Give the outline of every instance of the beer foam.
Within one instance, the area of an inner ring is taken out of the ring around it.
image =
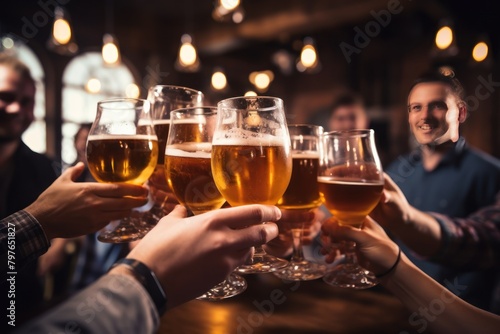
[[[155,125],[161,125],[165,124],[169,125],[170,123],[170,119],[157,119],[159,120],[154,120],[153,123]]]
[[[195,114],[195,118],[185,119],[173,119],[173,124],[206,124],[206,118],[200,115],[197,118]]]
[[[158,140],[156,135],[149,135],[145,134],[137,135],[131,135],[105,134],[102,134],[98,135],[89,135],[88,137],[88,141],[103,140],[128,140],[132,139],[147,140],[157,141]]]
[[[319,159],[319,152],[315,151],[296,151],[292,150],[292,158],[301,159]]]
[[[282,146],[284,145],[289,146],[289,140],[288,136],[285,137],[286,141],[282,140],[284,137],[279,137],[268,134],[258,133],[238,128],[234,128],[226,131],[217,130],[214,135],[213,141],[213,145],[228,146],[259,146],[263,144],[267,146]]]
[[[318,179],[318,182],[331,184],[348,185],[355,186],[359,185],[378,186],[383,185],[385,181],[373,180],[365,180],[365,179],[357,181],[343,181],[340,179],[330,176],[318,176],[317,181]]]
[[[211,158],[211,143],[205,143],[207,142],[202,143],[190,142],[191,143],[176,144],[167,146],[165,151],[165,155],[168,156],[186,157],[195,158]]]

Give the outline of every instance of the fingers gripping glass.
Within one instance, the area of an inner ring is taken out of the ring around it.
[[[349,225],[360,229],[365,218],[375,207],[380,199],[384,184],[382,168],[374,141],[374,130],[352,130],[348,131],[329,132],[323,135],[323,142],[324,154],[322,158],[318,180],[321,197],[324,204],[341,225]],[[354,250],[355,246],[354,242],[343,241],[343,245],[345,249],[345,261],[328,272],[322,279],[327,283],[334,286],[360,289],[372,287],[378,283],[372,272],[359,266]]]
[[[170,131],[166,142],[165,159],[165,177],[177,200],[195,215],[218,209],[222,206],[225,200],[215,185],[212,175],[211,164],[212,139],[214,134],[217,111],[217,107],[195,107],[191,108],[182,108],[171,112],[170,121]],[[198,299],[218,300],[238,295],[246,289],[247,283],[242,277],[233,273],[223,281],[202,295]]]
[[[321,150],[321,145],[320,137],[324,131],[321,126],[302,124],[288,125],[290,136],[292,151],[293,164],[291,180],[283,197],[278,201],[278,206],[288,214],[299,216],[303,213],[319,207],[321,203],[317,180]],[[293,241],[293,253],[291,261],[286,267],[275,272],[274,275],[286,280],[300,281],[317,279],[324,275],[326,268],[324,265],[312,262],[305,259],[303,254],[302,241],[304,226],[304,222],[289,224],[292,226],[282,226],[288,223],[279,221],[278,224],[286,230],[290,229]]]
[[[152,123],[149,102],[141,99],[128,99],[124,98],[100,101],[97,108],[96,118],[91,128],[87,141],[87,159],[89,169],[92,175],[98,182],[109,183],[128,183],[140,185],[144,184],[152,173],[157,163],[158,149],[158,141]],[[131,216],[112,222],[99,232],[98,239],[103,242],[115,243],[128,242],[142,238],[149,231],[142,227],[139,220]]]
[[[264,204],[275,205],[284,193],[290,180],[292,165],[290,142],[282,100],[274,97],[238,97],[219,101],[218,106],[218,115],[212,150],[212,170],[217,187],[228,203],[232,206],[236,206],[248,204]],[[287,265],[287,261],[267,254],[262,247],[256,247],[254,255],[246,264],[239,267],[237,271],[243,273],[257,273],[274,271]]]

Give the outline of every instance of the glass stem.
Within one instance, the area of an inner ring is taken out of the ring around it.
[[[292,228],[291,232],[292,232],[293,243],[293,247],[292,262],[300,262],[304,260],[303,250],[302,245],[302,241],[303,229],[301,228]]]
[[[351,241],[342,241],[342,246],[343,244],[345,258],[344,262],[345,264],[356,265],[358,264],[357,259],[357,257],[355,251],[355,246],[356,246],[355,242]]]

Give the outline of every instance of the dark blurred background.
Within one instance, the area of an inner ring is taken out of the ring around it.
[[[91,95],[84,84],[94,75],[87,69],[96,66],[89,61],[85,71],[65,72],[74,61],[90,52],[101,52],[104,33],[114,33],[119,44],[122,65],[129,70],[139,90],[139,96],[146,97],[148,86],[159,83],[187,86],[203,91],[211,105],[224,98],[242,95],[250,89],[261,95],[279,96],[284,99],[289,122],[324,122],[328,112],[325,108],[345,89],[353,89],[362,95],[367,105],[372,126],[377,132],[378,145],[386,162],[409,149],[410,143],[406,115],[406,97],[412,81],[422,72],[441,66],[448,66],[463,83],[471,110],[469,118],[461,129],[470,144],[500,158],[500,141],[495,134],[500,124],[498,113],[500,98],[499,54],[500,50],[498,17],[491,1],[413,0],[246,0],[242,0],[238,9],[245,13],[241,23],[235,23],[230,15],[214,17],[217,1],[125,0],[42,0],[37,1],[6,1],[2,3],[0,13],[0,36],[8,36],[32,50],[41,64],[43,72],[45,114],[39,119],[46,141],[45,150],[50,156],[71,160],[70,144],[64,144],[76,130],[77,123],[92,120],[92,111],[86,112],[85,117],[78,116],[79,108],[72,111],[71,103],[79,104],[80,100],[64,101],[64,75],[71,76],[72,89]],[[72,54],[60,49],[48,47],[47,42],[51,36],[56,5],[61,6],[69,17],[78,51]],[[199,55],[199,68],[195,71],[183,70],[175,66],[183,33],[190,35]],[[296,62],[306,41],[313,41],[319,62],[315,68],[299,71]],[[435,44],[436,31],[446,23],[454,32],[453,45],[440,51]],[[268,88],[259,91],[249,81],[250,74],[256,71],[271,71],[273,78]],[[475,44],[481,40],[488,42],[490,54],[480,63],[473,60],[471,54]],[[216,70],[224,71],[228,85],[220,91],[211,86],[212,73]],[[119,94],[103,84],[98,98]],[[92,102],[87,108],[96,109]]]

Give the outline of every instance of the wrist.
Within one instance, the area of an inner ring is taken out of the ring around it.
[[[134,277],[145,289],[148,293],[156,307],[157,311],[161,315],[165,312],[167,303],[167,298],[162,286],[161,285],[153,271],[143,263],[137,260],[129,258],[125,258],[120,260],[113,265],[110,270],[110,273],[117,274],[125,274]]]

